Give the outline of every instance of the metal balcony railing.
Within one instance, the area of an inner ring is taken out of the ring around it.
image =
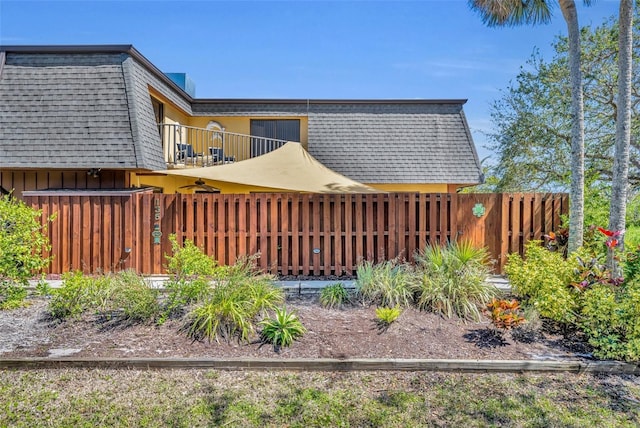
[[[288,141],[262,137],[233,133],[222,130],[211,130],[176,124],[166,124],[162,123],[158,125],[162,141],[164,157],[169,168],[194,167],[200,167],[225,164],[242,161],[268,153],[284,145]]]

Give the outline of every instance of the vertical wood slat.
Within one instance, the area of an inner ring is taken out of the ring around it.
[[[227,245],[226,249],[228,253],[226,258],[227,260],[226,264],[232,265],[235,264],[238,256],[237,251],[237,207],[235,195],[225,195],[225,204],[227,207]]]
[[[371,194],[367,194],[365,197],[365,203],[366,225],[365,229],[366,235],[366,244],[365,255],[367,260],[375,261],[374,230],[375,232],[374,216],[375,213],[374,208],[374,196]]]
[[[334,245],[334,259],[335,275],[339,276],[343,274],[343,270],[346,264],[344,257],[344,246],[343,244],[345,235],[344,230],[344,225],[342,221],[343,208],[345,203],[345,196],[336,196],[333,214],[334,234],[335,238]]]
[[[288,274],[291,265],[290,258],[290,231],[289,233],[290,225],[290,218],[289,216],[290,198],[288,194],[281,195],[280,210],[280,230],[279,234],[280,238],[279,259],[280,261],[277,270],[283,274]]]
[[[70,209],[71,217],[69,221],[71,224],[71,236],[70,249],[71,253],[70,258],[72,270],[84,270],[81,262],[82,234],[81,228],[82,224],[80,199],[77,195],[70,198],[71,210]]]
[[[70,209],[69,196],[62,196],[60,199],[60,206],[61,228],[60,232],[61,244],[61,248],[60,252],[61,256],[61,268],[64,273],[70,271],[70,227],[69,223],[70,217]]]
[[[439,201],[438,202],[439,197],[438,194],[431,193],[429,196],[429,216],[428,239],[428,243],[435,246],[438,242],[438,225]]]
[[[312,223],[310,221],[312,200],[309,194],[304,194],[302,197],[301,213],[302,211],[302,246],[301,251],[302,259],[301,257],[302,275],[309,275],[311,271],[311,264],[312,260],[311,256],[310,228]]]
[[[300,274],[300,227],[299,223],[300,209],[300,194],[293,194],[290,196],[291,202],[291,273],[292,275],[296,275]]]
[[[416,194],[412,193],[408,194],[407,231],[407,241],[406,245],[407,251],[407,259],[412,262],[414,254],[418,247],[417,242],[417,220],[416,216],[417,208],[417,201]]]
[[[397,242],[397,236],[398,232],[397,225],[397,203],[398,203],[396,194],[390,194],[388,202],[388,236],[387,247],[385,251],[387,259],[391,259],[398,255]]]
[[[321,232],[322,241],[321,264],[323,275],[331,275],[333,266],[335,266],[335,256],[332,250],[335,247],[332,242],[336,235],[335,231],[332,227],[331,216],[331,205],[335,202],[334,195],[327,195],[322,199],[324,199],[322,215],[322,224],[323,226]]]
[[[348,194],[344,196],[343,210],[344,214],[344,220],[343,224],[344,230],[344,246],[343,250],[344,256],[344,266],[347,267],[349,272],[353,272],[351,268],[353,265],[353,259],[354,249],[353,242],[354,236],[353,213],[354,195]]]
[[[407,250],[406,245],[406,229],[405,224],[407,203],[406,194],[401,193],[397,195],[396,211],[395,215],[396,221],[396,253],[404,258],[408,258]]]
[[[355,261],[356,265],[360,260],[366,259],[366,255],[362,253],[364,252],[364,244],[363,240],[364,234],[364,227],[362,219],[363,219],[363,195],[359,194],[354,195],[355,207],[354,213],[355,239]]]
[[[269,255],[269,271],[275,274],[278,266],[278,255],[279,251],[278,247],[279,227],[279,207],[280,205],[279,196],[272,194],[270,198],[271,201],[270,206],[270,212],[268,229]]]
[[[225,265],[227,264],[226,244],[226,235],[227,231],[225,222],[226,216],[226,201],[223,196],[217,199],[217,220],[216,235],[217,245],[216,258],[220,264]],[[260,260],[261,264],[264,261],[261,256]],[[263,263],[260,268],[264,268]],[[256,251],[260,251],[259,247]]]
[[[322,195],[315,194],[311,197],[313,208],[311,211],[312,221],[312,247],[313,275],[317,276],[320,275],[320,255],[316,250],[321,248],[320,246],[320,216],[321,214],[320,207],[322,199]]]

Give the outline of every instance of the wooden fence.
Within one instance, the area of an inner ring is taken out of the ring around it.
[[[32,207],[43,210],[43,217],[58,213],[48,230],[53,258],[48,273],[60,273],[77,269],[87,272],[110,271],[132,268],[143,274],[160,274],[164,272],[165,254],[171,254],[170,234],[176,234],[179,241],[189,239],[222,264],[233,264],[239,256],[260,253],[258,264],[266,271],[283,275],[353,275],[358,262],[365,260],[379,261],[399,256],[411,260],[415,251],[432,242],[443,243],[452,240],[471,240],[475,245],[488,247],[496,273],[502,272],[508,253],[521,252],[530,239],[542,239],[544,234],[559,227],[560,215],[568,212],[567,194],[424,194],[402,193],[355,195],[295,194],[222,194],[170,195],[145,192],[118,193],[110,192],[76,193],[64,195],[44,192],[27,192],[25,199]]]

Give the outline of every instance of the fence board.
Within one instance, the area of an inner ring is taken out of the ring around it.
[[[332,200],[328,197],[323,197],[323,202],[321,238],[322,243],[321,262],[323,273],[323,275],[331,275],[333,266],[331,254],[334,247],[335,230],[333,229],[331,220]]]
[[[300,274],[300,226],[299,222],[300,214],[300,194],[293,194],[290,196],[291,202],[291,216],[290,220],[291,222],[290,226],[291,236],[291,271],[286,273],[296,275]]]
[[[263,270],[286,275],[353,275],[359,261],[364,259],[376,261],[402,256],[411,259],[414,251],[428,243],[443,243],[453,239],[468,239],[477,245],[487,247],[493,259],[497,260],[495,270],[502,273],[507,253],[516,251],[521,253],[526,243],[560,226],[560,215],[568,213],[568,196],[563,194],[412,194],[343,195],[295,194],[211,195],[168,195],[147,193],[124,196],[69,195],[65,196],[28,196],[27,204],[43,211],[42,222],[50,214],[58,214],[48,231],[53,259],[47,272],[60,273],[76,268],[91,272],[132,268],[144,274],[156,274],[165,272],[164,255],[171,253],[170,234],[175,233],[179,242],[189,238],[221,264],[233,264],[238,256],[262,253],[258,263]],[[473,215],[476,203],[486,209]],[[161,239],[154,243],[154,232]]]

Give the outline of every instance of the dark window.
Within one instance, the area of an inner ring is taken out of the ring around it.
[[[267,140],[266,138],[289,141],[300,142],[300,120],[296,119],[264,120],[252,119],[250,123],[250,133],[253,137],[251,147],[251,157],[258,156],[269,152],[280,146]],[[262,138],[254,138],[256,137],[264,137]]]
[[[164,120],[164,106],[161,102],[154,98],[151,98],[152,104],[153,106],[156,123],[159,124],[163,122]]]
[[[164,105],[159,101],[151,96],[151,100],[154,112],[155,120],[158,126],[158,130],[161,140],[164,140],[164,136],[165,128],[159,124],[164,123]]]

